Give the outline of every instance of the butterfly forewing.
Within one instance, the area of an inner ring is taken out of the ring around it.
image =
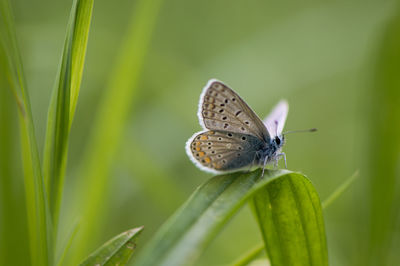
[[[201,122],[203,122],[205,128],[212,130],[216,130],[227,131],[236,133],[253,135],[265,141],[269,141],[270,137],[264,124],[245,102],[230,88],[221,82],[213,80],[211,80],[204,90],[202,99],[201,100],[199,114]]]
[[[253,165],[258,162],[258,152],[264,145],[262,141],[257,137],[247,134],[219,131],[206,131],[195,136],[191,142],[189,148],[193,158],[203,167],[207,169],[219,171],[229,171]]]

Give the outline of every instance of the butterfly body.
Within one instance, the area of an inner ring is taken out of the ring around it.
[[[231,172],[255,166],[260,166],[265,167],[266,163],[273,162],[276,164],[279,158],[285,155],[280,151],[284,143],[284,138],[282,134],[283,125],[286,119],[288,108],[286,101],[281,101],[268,118],[263,123],[244,101],[231,88],[219,81],[213,79],[208,82],[200,97],[198,117],[204,131],[196,133],[189,139],[186,145],[186,150],[188,155],[195,164],[201,169],[209,172],[218,173]]]
[[[262,151],[262,155],[259,162],[258,166],[264,166],[265,162],[265,158],[267,158],[266,162],[276,161],[276,160],[280,158],[278,157],[285,154],[281,153],[281,149],[284,144],[284,137],[282,136],[276,136],[275,138],[271,138],[269,144]]]

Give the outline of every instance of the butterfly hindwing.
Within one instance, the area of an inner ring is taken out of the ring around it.
[[[289,106],[286,100],[281,100],[272,110],[270,114],[266,117],[264,121],[263,121],[271,137],[279,136],[281,135],[284,127],[288,112],[289,108]]]
[[[194,135],[187,145],[187,151],[192,159],[205,170],[213,172],[225,171],[233,171],[248,166],[249,167],[258,163],[258,151],[264,146],[263,142],[257,137],[247,134],[222,131],[205,131]]]
[[[267,142],[270,138],[269,134],[264,124],[252,110],[241,98],[241,97],[226,85],[219,81],[215,80],[211,80],[204,89],[203,93],[200,100],[199,109],[199,117],[200,121],[206,129],[226,131],[243,134],[247,134],[255,136]]]

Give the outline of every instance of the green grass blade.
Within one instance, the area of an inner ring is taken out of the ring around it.
[[[45,178],[50,199],[53,222],[54,227],[57,228],[65,174],[68,146],[68,141],[69,133],[74,114],[80,88],[90,25],[93,4],[93,0],[75,0],[72,7],[65,40],[63,53],[60,65],[60,70],[57,76],[56,85],[52,94],[51,102],[49,107],[44,155],[43,171]]]
[[[140,234],[144,227],[138,227],[140,228],[135,228],[120,234],[107,242],[98,249],[91,254],[84,262],[80,264],[81,266],[100,265],[126,265],[130,259],[136,247],[136,242],[137,238]]]
[[[69,128],[69,112],[71,63],[71,59],[67,54],[71,53],[70,45],[67,44],[67,49],[64,50],[63,56],[63,60],[59,76],[57,92],[52,94],[52,95],[56,96],[55,104],[51,103],[50,108],[55,107],[55,112],[49,111],[48,127],[47,132],[51,130],[52,132],[46,136],[43,171],[47,185],[47,189],[49,197],[50,207],[53,220],[53,225],[56,231],[58,220],[59,208],[62,190],[61,189],[65,173]],[[54,119],[49,117],[55,115]]]
[[[370,118],[369,130],[370,134],[365,144],[370,149],[365,173],[369,173],[369,210],[369,246],[365,258],[359,265],[396,265],[400,260],[399,246],[400,236],[399,230],[400,226],[400,181],[399,161],[400,155],[400,78],[399,72],[400,65],[400,5],[393,11],[394,16],[389,22],[384,32],[379,49],[375,72],[375,81],[370,92],[370,100],[364,108]],[[379,145],[370,145],[378,140]],[[362,238],[361,242],[366,241]]]
[[[11,8],[8,1],[0,0],[0,45],[1,53],[5,58],[6,63],[5,68],[6,75],[11,85],[17,104],[19,113],[20,129],[24,175],[25,191],[27,214],[29,229],[29,239],[32,265],[48,265],[52,260],[50,248],[51,230],[44,180],[42,175],[31,110],[30,102],[23,73],[22,63],[18,49],[15,30]]]
[[[347,179],[332,193],[331,193],[329,197],[325,199],[322,203],[322,208],[324,209],[326,208],[334,202],[339,196],[343,194],[358,177],[359,175],[359,171],[357,170],[354,174]]]
[[[57,265],[59,266],[63,265],[64,261],[64,260],[70,249],[74,239],[79,229],[79,223],[77,219],[72,226],[72,227],[67,237],[63,248],[61,248],[60,254],[61,255],[57,256]]]
[[[21,242],[20,239],[28,239],[28,234],[26,221],[26,217],[24,216],[25,208],[23,191],[19,189],[23,185],[19,168],[18,152],[14,145],[18,140],[18,120],[17,111],[15,108],[15,102],[9,84],[4,75],[0,75],[0,147],[0,265],[27,265],[29,262],[29,246],[27,241]],[[0,73],[5,73],[4,67],[5,65],[4,57],[0,50]]]
[[[102,225],[101,221],[104,209],[103,207],[104,197],[106,193],[110,169],[123,132],[129,110],[135,100],[138,89],[138,83],[145,56],[149,46],[150,39],[162,0],[140,0],[136,4],[130,27],[122,47],[119,52],[116,64],[99,106],[89,142],[82,160],[82,168],[78,176],[82,177],[81,189],[80,193],[76,196],[77,200],[76,204],[82,216],[81,230],[77,237],[78,244],[74,253],[73,264],[81,261],[88,251],[97,241],[96,237]],[[82,207],[82,199],[85,199],[85,203]]]
[[[261,243],[251,249],[230,265],[235,266],[243,266],[247,265],[252,261],[258,257],[265,249],[265,247],[264,243]]]
[[[78,99],[83,72],[86,52],[88,40],[94,0],[76,0],[75,18],[74,22],[75,22],[72,40],[72,65],[70,97],[70,128],[72,123],[74,116]]]
[[[285,178],[276,179],[256,193],[251,202],[253,210],[259,224],[267,251],[272,265],[276,266],[285,265],[292,265],[305,266],[314,265],[319,266],[328,265],[328,261],[326,239],[322,214],[322,210],[319,198],[314,188],[309,180],[298,174],[292,174]]]
[[[186,203],[167,221],[139,255],[134,265],[186,265],[192,263],[201,253],[218,232],[226,223],[240,208],[244,203],[258,192],[267,188],[275,180],[294,180],[310,184],[306,178],[300,174],[284,170],[274,171],[267,171],[264,177],[261,177],[261,171],[257,170],[249,173],[237,173],[213,177],[197,189]],[[315,213],[322,222],[322,217],[320,211]],[[324,236],[324,229],[322,225],[320,233]]]

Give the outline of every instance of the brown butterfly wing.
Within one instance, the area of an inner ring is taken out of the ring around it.
[[[248,166],[249,167],[258,163],[259,156],[258,151],[261,150],[264,144],[261,140],[254,136],[247,134],[219,131],[206,131],[194,136],[187,149],[189,154],[196,164],[205,170],[216,171],[233,171]]]
[[[267,142],[271,138],[265,126],[258,116],[254,113],[250,107],[243,101],[241,97],[226,85],[219,81],[211,80],[205,88],[202,95],[199,110],[199,118],[204,127],[210,130],[218,130],[251,135],[255,136]]]

